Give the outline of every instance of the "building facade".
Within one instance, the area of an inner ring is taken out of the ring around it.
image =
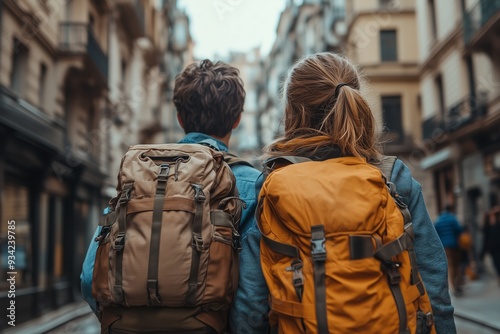
[[[428,174],[422,171],[419,164],[419,160],[415,160],[415,152],[419,152],[422,139],[421,128],[414,125],[421,123],[421,114],[419,80],[419,45],[417,39],[416,4],[414,0],[389,1],[369,0],[354,0],[346,2],[346,16],[347,32],[345,36],[344,51],[351,61],[357,65],[363,77],[362,90],[376,118],[383,145],[384,153],[388,155],[396,155],[405,162],[411,170],[413,175],[422,185],[425,190],[431,185]],[[429,210],[433,211],[434,201],[428,201]],[[430,192],[429,197],[434,193]]]
[[[417,4],[417,20],[419,48],[419,66],[423,141],[420,164],[432,177],[436,209],[434,215],[447,204],[453,204],[461,222],[469,227],[475,238],[477,247],[481,245],[481,229],[486,211],[500,203],[500,138],[498,131],[500,124],[500,40],[498,33],[500,26],[500,5],[499,1],[470,0],[455,1],[447,0],[443,1],[419,0]]]
[[[26,321],[79,298],[81,265],[101,212],[110,197],[115,195],[116,177],[121,157],[130,144],[164,142],[168,122],[163,115],[167,83],[172,77],[169,52],[174,44],[173,21],[168,19],[176,10],[176,1],[130,0],[73,0],[67,1],[1,0],[0,5],[0,264],[0,306],[10,302],[7,272],[16,272],[16,324]],[[9,252],[9,232],[15,224],[15,252]],[[0,325],[0,331],[8,326],[4,317]],[[174,71],[183,67],[182,58]]]
[[[261,83],[257,88],[258,109],[257,128],[258,139],[261,146],[266,145],[282,133],[282,113],[281,90],[289,68],[304,55],[325,51],[331,51],[335,52],[340,50],[343,36],[345,32],[344,16],[345,10],[344,0],[331,0],[327,1],[313,0],[305,0],[298,4],[293,1],[288,1],[285,9],[281,14],[277,28],[277,36],[270,53],[263,63],[264,70]]]

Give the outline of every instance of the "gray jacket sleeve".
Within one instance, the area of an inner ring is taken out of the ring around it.
[[[391,177],[391,181],[396,184],[397,191],[404,202],[408,205],[412,218],[415,235],[415,250],[420,273],[430,299],[435,319],[436,330],[438,334],[452,334],[456,332],[453,314],[455,310],[451,304],[448,286],[447,259],[438,235],[430,218],[425,204],[421,186],[411,175],[410,171],[406,165],[401,161],[397,159]]]

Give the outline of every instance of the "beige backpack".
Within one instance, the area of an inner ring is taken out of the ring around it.
[[[239,267],[239,240],[238,227],[244,203],[239,199],[235,178],[222,153],[206,146],[198,144],[165,144],[161,145],[137,145],[130,148],[123,158],[118,177],[117,196],[110,201],[111,212],[103,218],[101,234],[95,239],[99,244],[94,265],[92,292],[99,306],[102,332],[123,333],[146,332],[221,333],[226,325],[228,309],[234,297],[237,286]]]

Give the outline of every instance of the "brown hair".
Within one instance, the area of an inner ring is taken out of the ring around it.
[[[233,127],[243,109],[245,93],[238,69],[223,62],[214,62],[206,59],[198,63],[189,64],[183,72],[176,77],[173,100],[179,115],[183,122],[185,133],[197,132],[220,137],[227,135]]]
[[[284,85],[284,105],[285,131],[283,136],[268,146],[263,150],[269,155],[302,155],[301,152],[313,152],[323,147],[335,147],[342,156],[352,156],[365,158],[369,161],[380,161],[380,146],[376,137],[376,122],[367,102],[360,93],[360,79],[356,68],[345,58],[334,53],[324,52],[307,56],[300,60],[290,69]]]

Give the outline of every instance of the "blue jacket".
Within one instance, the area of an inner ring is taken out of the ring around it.
[[[415,240],[414,245],[420,273],[431,302],[435,320],[436,330],[438,334],[452,334],[456,332],[453,314],[454,309],[451,303],[448,287],[447,261],[446,256],[438,235],[430,218],[423,197],[421,185],[412,177],[409,169],[402,161],[398,159],[395,164],[391,177],[391,181],[396,185],[397,191],[404,202],[408,205],[412,218],[415,236]]]
[[[261,174],[258,170],[245,165],[234,165],[232,170],[236,178],[236,183],[241,199],[246,202],[246,207],[243,211],[240,226],[241,243],[239,284],[235,299],[230,311],[229,321],[232,333],[267,333],[268,323],[267,316],[269,309],[267,300],[268,296],[268,289],[260,265],[260,233],[257,227],[254,214],[256,208],[257,192],[256,184]],[[93,241],[100,229],[98,227],[91,242],[84,261],[81,276],[81,288],[83,296],[94,312],[96,312],[96,303],[92,295],[92,275],[97,247],[97,243]],[[203,141],[217,148],[221,151],[228,151],[227,145],[207,135],[200,133],[189,133],[179,143],[198,143]]]
[[[455,216],[451,212],[443,211],[439,216],[435,223],[435,228],[439,236],[444,248],[458,249],[458,240],[459,236],[462,232],[462,228],[459,223]]]

